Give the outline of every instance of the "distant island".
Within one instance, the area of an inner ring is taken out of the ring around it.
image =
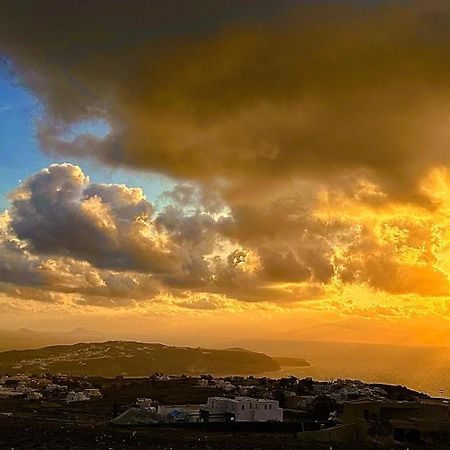
[[[38,349],[5,351],[0,353],[0,375],[25,374],[62,373],[74,376],[97,376],[112,377],[117,375],[132,376],[148,376],[156,372],[175,375],[196,375],[207,373],[219,375],[230,374],[237,374],[246,375],[280,370],[280,362],[264,354],[241,349],[216,350],[201,348],[177,347],[154,343],[146,343],[131,341],[106,341],[108,342],[82,343],[70,345],[61,345],[49,346]]]

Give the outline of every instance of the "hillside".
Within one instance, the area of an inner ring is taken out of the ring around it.
[[[40,349],[7,351],[0,353],[0,375],[9,374],[21,374],[59,373],[77,376],[81,375],[98,376],[115,376],[119,375],[134,376],[147,376],[155,372],[161,372],[167,374],[183,374],[196,375],[206,373],[217,374],[254,374],[269,371],[279,370],[280,366],[276,361],[265,354],[247,351],[243,352],[232,350],[214,350],[199,348],[175,347],[160,344],[125,341],[109,341],[98,343],[82,343],[71,345],[48,346]]]

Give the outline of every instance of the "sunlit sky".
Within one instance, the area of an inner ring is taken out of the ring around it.
[[[106,2],[43,2],[0,2],[0,328],[26,327],[44,331],[65,330],[82,326],[113,335],[117,332],[201,336],[395,343],[409,345],[450,345],[450,58],[450,4],[440,1],[223,1],[219,0]]]
[[[7,208],[8,204],[7,197],[8,193],[17,187],[20,182],[36,172],[54,163],[61,163],[68,162],[81,165],[91,176],[97,182],[129,184],[142,187],[149,196],[156,197],[173,185],[169,177],[155,174],[151,176],[138,170],[128,170],[124,168],[113,168],[87,160],[76,158],[76,156],[61,158],[56,155],[48,156],[42,149],[36,136],[36,121],[43,117],[45,109],[42,103],[36,95],[18,81],[16,73],[12,70],[10,60],[6,60],[4,65],[0,67],[0,90],[1,94],[0,115],[0,173],[2,181],[0,188],[0,204],[2,208]],[[87,121],[84,127],[77,131],[87,130],[101,136],[105,134],[107,130],[104,123],[99,120]]]

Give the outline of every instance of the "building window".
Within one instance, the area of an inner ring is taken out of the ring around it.
[[[267,404],[265,404],[264,407],[264,409],[267,409]]]
[[[242,405],[242,409],[243,411],[245,406],[243,405]]]
[[[272,409],[272,404],[269,404],[269,409]]]
[[[249,409],[252,409],[253,407],[252,403],[249,404]]]

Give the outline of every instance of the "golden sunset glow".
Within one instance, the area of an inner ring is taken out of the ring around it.
[[[35,98],[40,110],[35,114],[32,139],[45,161],[37,169],[33,159],[15,165],[27,167],[8,187],[0,220],[0,325],[4,328],[66,329],[82,323],[93,329],[112,334],[152,333],[156,336],[226,336],[231,332],[244,338],[325,340],[423,345],[450,345],[450,152],[448,43],[450,38],[450,9],[447,2],[305,2],[262,2],[258,11],[240,1],[135,2],[132,9],[117,1],[106,15],[103,3],[91,2],[82,8],[59,3],[34,11],[27,2],[0,2],[0,52],[17,85]]]

